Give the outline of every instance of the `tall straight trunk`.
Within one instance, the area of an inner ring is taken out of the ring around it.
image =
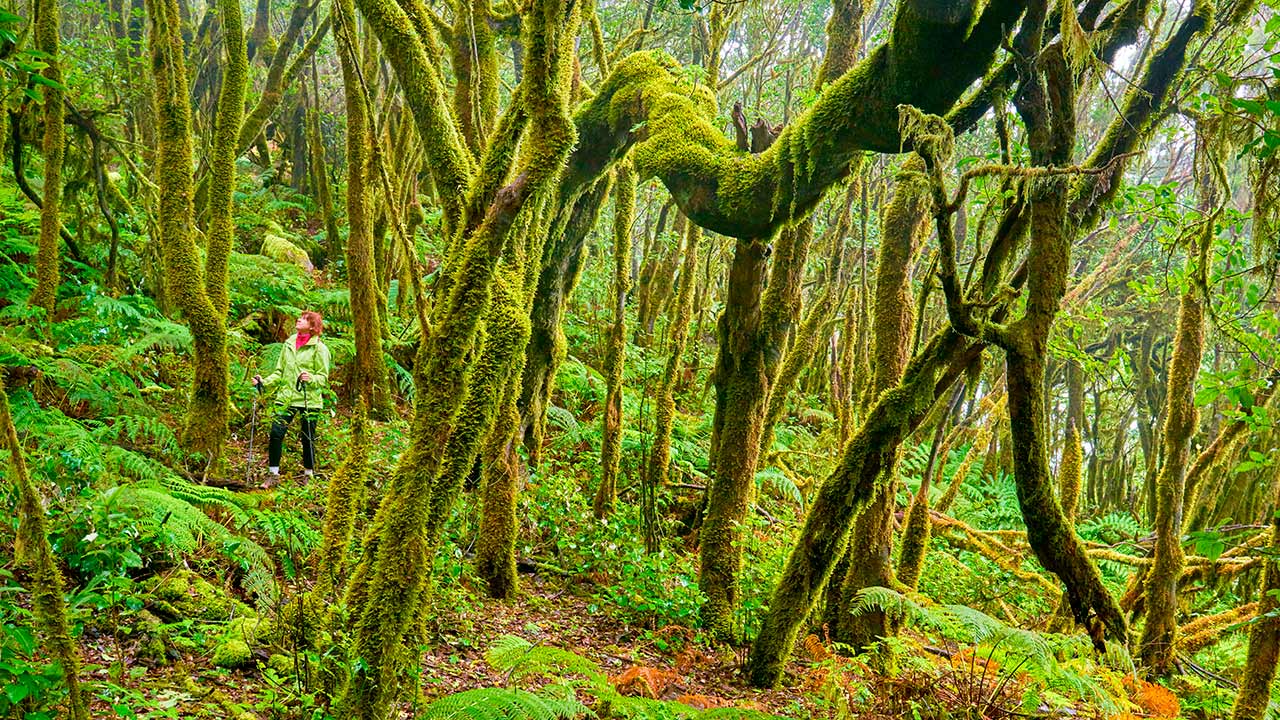
[[[374,238],[369,216],[369,197],[374,191],[365,184],[370,176],[369,111],[365,95],[365,79],[355,53],[354,26],[344,24],[339,28],[335,20],[335,34],[343,76],[346,114],[347,203],[348,236],[346,244],[348,283],[355,341],[355,355],[351,381],[357,396],[364,398],[373,417],[386,417],[390,412],[386,388],[386,369],[382,354],[382,325],[379,314],[374,261]]]
[[[53,319],[60,276],[59,260],[60,248],[60,214],[62,195],[62,169],[65,146],[64,105],[61,68],[59,54],[59,8],[56,0],[36,0],[35,7],[34,33],[37,49],[45,54],[44,60],[47,64],[40,75],[44,78],[42,112],[43,129],[42,150],[44,161],[43,201],[40,210],[40,227],[36,263],[37,284],[30,299],[31,305],[45,309],[45,323],[51,323]],[[21,148],[15,148],[14,152],[21,153]]]
[[[48,653],[57,662],[69,695],[69,716],[74,720],[89,720],[89,715],[86,698],[79,681],[80,651],[71,635],[64,595],[65,587],[57,559],[48,540],[44,503],[27,470],[21,445],[14,426],[6,389],[0,379],[0,427],[10,454],[12,478],[17,494],[16,512],[18,525],[14,549],[18,566],[26,577],[31,594],[32,611],[37,625],[44,635]]]
[[[896,179],[894,196],[883,215],[879,257],[877,265],[871,328],[872,376],[865,392],[869,400],[897,384],[909,358],[914,331],[913,304],[910,279],[930,215],[929,186],[923,173],[924,165],[919,156],[913,156],[905,162]],[[870,505],[859,517],[848,546],[848,570],[842,582],[833,631],[835,638],[858,647],[868,646],[889,631],[884,613],[874,612],[853,615],[850,610],[858,592],[869,586],[891,587],[894,582],[892,552],[897,481],[895,477],[887,476]]]
[[[613,297],[614,322],[609,331],[608,347],[605,361],[606,383],[606,396],[602,424],[601,480],[593,502],[593,510],[597,518],[603,518],[611,513],[617,498],[617,478],[620,468],[623,406],[623,377],[626,343],[625,310],[627,294],[630,288],[631,231],[635,210],[636,182],[635,174],[629,163],[623,163],[616,170],[617,175],[614,216],[613,248],[614,260]]]
[[[798,321],[801,286],[813,225],[803,222],[782,231],[774,248],[759,240],[738,241],[729,274],[725,306],[718,325],[719,348],[715,373],[716,402],[712,433],[712,482],[707,494],[707,506],[700,534],[700,565],[699,586],[706,598],[701,613],[703,624],[714,637],[732,641],[742,554],[740,540],[745,519],[753,497],[767,399],[787,341]],[[772,248],[775,259],[765,292],[766,263]]]
[[[499,400],[482,448],[482,510],[476,559],[477,574],[485,581],[490,596],[501,599],[511,598],[517,590],[515,551],[517,524],[516,508],[520,475],[518,398],[523,360],[522,350],[527,342],[529,331],[528,307],[520,290],[520,277],[504,268],[496,282],[486,327],[495,351],[502,347],[514,353],[505,375],[496,379]],[[495,338],[496,333],[510,333],[511,339]]]
[[[666,363],[655,393],[654,426],[653,442],[645,470],[647,492],[655,493],[667,484],[669,473],[671,440],[675,414],[675,388],[679,380],[692,312],[694,276],[703,235],[701,227],[688,222],[681,268],[681,283],[670,318],[670,333]],[[659,549],[657,536],[650,532],[646,536],[646,551],[655,552]]]
[[[228,282],[228,264],[234,241],[233,200],[236,174],[237,140],[241,125],[248,74],[248,63],[241,8],[238,0],[220,0],[218,7],[221,19],[225,65],[217,103],[213,143],[209,165],[211,177],[209,191],[209,230],[205,269],[206,290],[216,312],[225,318],[229,309]]]
[[[192,198],[192,144],[189,93],[184,61],[180,15],[176,0],[150,0],[147,5],[151,23],[150,41],[154,79],[153,85],[157,132],[156,181],[159,188],[158,233],[163,259],[167,292],[183,314],[193,337],[194,355],[191,393],[183,434],[185,448],[214,462],[222,454],[229,414],[228,365],[224,316],[217,311],[208,292],[192,230],[194,216]]]

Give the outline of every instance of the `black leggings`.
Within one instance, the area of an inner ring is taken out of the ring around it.
[[[283,447],[283,443],[287,430],[295,415],[300,415],[302,456],[303,466],[308,470],[314,470],[314,441],[316,437],[316,425],[319,411],[307,411],[300,407],[289,407],[287,408],[278,408],[271,427],[269,446],[269,466],[279,468]]]

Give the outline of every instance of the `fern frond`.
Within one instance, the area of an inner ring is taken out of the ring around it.
[[[574,697],[570,698],[536,694],[525,690],[500,688],[480,688],[449,695],[435,701],[429,705],[421,716],[425,720],[543,720],[570,719],[589,714],[590,710]]]
[[[563,677],[568,674],[581,675],[593,683],[607,683],[607,677],[598,664],[573,652],[559,648],[532,644],[520,637],[508,635],[498,639],[485,654],[486,660],[494,669],[506,674],[516,680],[531,676],[542,675],[554,677]]]

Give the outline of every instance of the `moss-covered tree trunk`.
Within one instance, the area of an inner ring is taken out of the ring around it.
[[[382,323],[379,312],[374,262],[374,237],[370,220],[369,198],[374,190],[366,185],[370,175],[369,111],[365,95],[367,85],[356,52],[354,22],[346,24],[346,12],[335,13],[335,33],[343,77],[346,115],[347,207],[348,236],[345,248],[352,322],[355,339],[355,356],[351,373],[355,394],[367,403],[372,417],[385,417],[390,414],[386,370],[382,350]]]
[[[702,610],[702,623],[717,639],[733,640],[733,617],[737,604],[737,584],[742,562],[741,533],[753,496],[767,401],[786,343],[798,321],[801,286],[812,233],[812,224],[805,221],[783,231],[774,246],[759,240],[738,240],[729,273],[724,310],[718,324],[719,347],[714,377],[716,400],[712,434],[712,482],[707,494],[707,504],[700,536],[700,567],[699,586],[706,598]],[[772,251],[774,260],[765,291],[767,260]]]
[[[248,80],[248,63],[242,13],[238,0],[222,0],[218,5],[223,31],[224,70],[217,103],[213,143],[209,164],[210,171],[208,240],[205,267],[205,287],[215,311],[225,318],[229,309],[228,284],[228,265],[235,238],[235,227],[233,217],[233,195],[235,188],[237,148],[236,144],[243,116],[246,87]]]
[[[608,347],[605,362],[606,394],[602,425],[601,479],[593,501],[593,510],[596,517],[601,518],[611,514],[617,498],[617,479],[620,466],[623,417],[623,377],[626,343],[625,311],[627,295],[631,285],[630,276],[632,251],[631,234],[635,210],[636,183],[635,174],[628,162],[618,166],[614,210],[613,245],[614,268],[613,289],[613,325],[609,330]]]
[[[1060,176],[1033,180],[1029,190],[1030,208],[1028,267],[1035,269],[1029,275],[1026,307],[1022,316],[1001,332],[999,340],[1006,357],[1012,459],[1018,498],[1030,545],[1039,562],[1063,581],[1074,618],[1099,642],[1104,635],[1124,639],[1127,629],[1123,616],[1058,501],[1057,485],[1050,471],[1045,380],[1049,336],[1065,291],[1069,274],[1072,234],[1067,225],[1068,181]],[[1075,139],[1074,79],[1060,48],[1052,47],[1046,50],[1039,75],[1024,82],[1018,107],[1027,125],[1032,161],[1041,167],[1069,165]]]
[[[1258,720],[1265,717],[1272,697],[1272,687],[1280,654],[1280,585],[1280,539],[1280,512],[1271,518],[1270,551],[1266,558],[1264,575],[1256,617],[1251,623],[1246,661],[1239,683],[1239,689],[1232,715],[1233,720]],[[1276,484],[1277,492],[1276,504],[1280,507],[1280,484]]]
[[[351,542],[369,470],[369,447],[367,408],[363,399],[357,399],[352,422],[352,435],[346,458],[331,478],[326,496],[325,513],[320,545],[316,550],[313,561],[316,573],[316,584],[313,592],[322,602],[333,603],[344,593],[349,565],[347,559],[351,549]]]
[[[455,6],[455,16],[449,39],[451,65],[455,78],[453,99],[455,116],[459,119],[460,129],[469,149],[478,157],[498,115],[499,85],[498,60],[495,34],[491,26],[493,11],[488,0],[466,0]]]
[[[646,491],[654,493],[667,484],[670,467],[670,450],[676,409],[675,390],[680,376],[693,306],[693,281],[703,237],[701,228],[688,222],[681,266],[681,279],[676,301],[671,311],[666,363],[654,394],[654,428],[653,441],[644,471]],[[659,549],[656,535],[646,534],[646,551],[655,552]]]
[[[287,77],[287,71],[293,70],[288,75],[296,76],[309,53],[302,53],[291,67],[288,61],[309,17],[319,5],[305,0],[299,0],[293,6],[285,30],[274,45],[270,58],[267,77],[258,101],[245,117],[237,139],[237,157],[247,151],[262,131],[268,121],[284,99],[285,90],[291,83],[292,77]],[[255,35],[262,17],[260,13],[255,19]],[[327,26],[323,26],[315,35],[322,37]],[[313,53],[315,49],[308,41],[306,48]]]
[[[865,390],[868,397],[875,397],[898,382],[909,358],[914,334],[914,308],[910,280],[930,215],[930,193],[920,157],[914,156],[905,162],[897,177],[893,198],[883,214],[880,246],[873,300],[871,335],[872,371],[871,382]],[[856,647],[866,647],[889,631],[884,613],[874,612],[853,615],[850,610],[858,591],[871,586],[892,587],[894,582],[892,552],[897,483],[893,462],[886,469],[886,479],[869,507],[860,514],[848,547],[848,571],[842,582],[840,602],[832,631],[835,637]]]
[[[1184,564],[1182,544],[1186,476],[1190,450],[1190,440],[1197,428],[1198,413],[1194,405],[1195,385],[1198,377],[1204,345],[1204,310],[1201,300],[1202,288],[1190,280],[1206,269],[1197,265],[1207,261],[1208,249],[1198,254],[1193,244],[1188,265],[1188,286],[1182,294],[1166,393],[1165,422],[1162,436],[1164,461],[1155,477],[1156,513],[1154,527],[1156,539],[1152,564],[1146,579],[1146,620],[1138,656],[1156,674],[1166,674],[1174,661],[1177,628],[1178,586]],[[1215,216],[1206,219],[1209,227],[1199,240],[1207,246],[1212,242]]]
[[[60,277],[60,214],[62,203],[62,170],[65,147],[64,106],[61,63],[59,52],[60,15],[57,0],[36,0],[35,4],[34,32],[36,49],[44,54],[43,61],[47,64],[40,74],[43,79],[42,121],[43,125],[42,151],[44,158],[43,196],[40,211],[40,232],[38,241],[36,263],[36,285],[29,303],[45,310],[46,323],[52,323]]]
[[[856,516],[870,503],[883,479],[883,471],[895,461],[901,441],[920,424],[938,398],[983,349],[947,327],[933,336],[909,364],[898,384],[878,396],[844,450],[838,467],[821,483],[771,600],[748,659],[747,678],[754,686],[770,687],[777,683],[803,623],[818,600],[845,548]]]
[[[515,115],[529,120],[513,123],[512,133],[496,132],[477,174],[449,112],[442,81],[426,51],[433,41],[415,32],[407,11],[391,0],[361,0],[360,9],[384,48],[410,105],[441,200],[447,225],[455,234],[446,297],[436,308],[433,334],[420,348],[416,414],[412,428],[412,440],[384,494],[350,596],[354,602],[354,642],[350,653],[361,661],[338,705],[341,717],[380,720],[389,714],[401,669],[408,660],[404,643],[417,621],[432,559],[427,554],[436,541],[427,531],[432,509],[448,498],[436,498],[431,490],[470,383],[469,360],[486,310],[498,263],[520,216],[532,198],[544,197],[560,173],[576,138],[567,108],[571,63],[579,13],[573,0],[537,0],[525,9],[522,25],[525,66]],[[346,18],[354,17],[347,5]]]
[[[47,535],[44,504],[27,470],[21,445],[14,426],[6,389],[0,380],[0,430],[4,435],[10,456],[12,477],[17,496],[16,513],[18,526],[14,546],[15,558],[29,585],[33,614],[48,646],[48,653],[57,663],[68,692],[68,716],[74,720],[89,720],[88,700],[79,683],[80,659],[79,647],[72,637],[64,597],[64,582]]]
[[[180,14],[175,0],[150,0],[147,5],[151,26],[149,37],[152,59],[154,103],[157,122],[156,183],[159,187],[158,233],[163,259],[167,292],[182,313],[192,335],[194,350],[191,393],[183,434],[185,448],[215,461],[222,454],[229,414],[228,371],[225,322],[209,296],[193,234],[191,110],[184,61]]]

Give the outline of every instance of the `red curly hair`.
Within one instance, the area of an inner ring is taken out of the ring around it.
[[[321,335],[323,332],[323,319],[320,313],[312,311],[305,311],[300,314],[301,318],[306,320],[310,326],[312,335]]]

